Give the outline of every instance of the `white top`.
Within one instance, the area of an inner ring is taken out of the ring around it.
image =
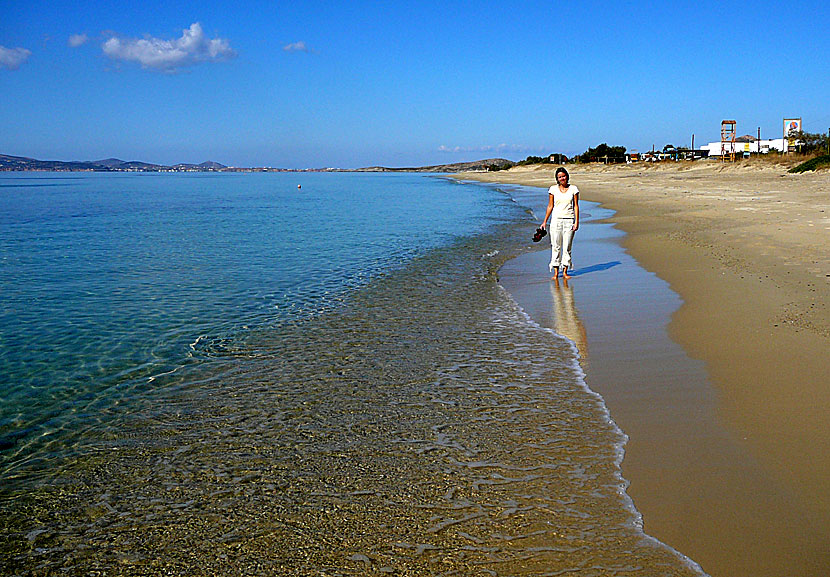
[[[572,184],[567,188],[565,192],[560,191],[559,185],[555,184],[549,188],[549,194],[553,196],[554,202],[554,206],[552,212],[552,218],[575,218],[574,203],[574,196],[579,193],[578,187]]]

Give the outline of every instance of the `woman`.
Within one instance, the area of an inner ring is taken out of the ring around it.
[[[568,271],[572,264],[571,251],[573,236],[579,225],[578,188],[574,185],[569,184],[569,174],[565,168],[559,166],[555,173],[557,183],[549,188],[549,200],[545,216],[540,228],[545,229],[549,218],[551,218],[551,225],[550,236],[552,248],[552,256],[549,267],[553,275],[552,280],[557,280],[560,266],[563,268],[563,277],[566,279],[570,278]]]

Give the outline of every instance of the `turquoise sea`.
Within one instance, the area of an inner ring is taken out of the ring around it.
[[[475,189],[443,180],[356,174],[187,174],[5,173],[0,179],[0,258],[3,279],[0,318],[0,369],[3,397],[0,419],[1,472],[13,476],[45,473],[40,467],[28,468],[25,463],[58,455],[96,421],[106,427],[109,414],[129,410],[130,403],[160,388],[155,380],[213,357],[258,332],[323,313],[375,277],[402,267],[407,261],[460,235],[486,228],[499,198],[482,199]]]
[[[0,566],[4,573],[153,575],[168,574],[361,575],[374,572],[408,575],[701,575],[688,559],[644,534],[619,472],[625,437],[612,421],[601,398],[586,388],[574,343],[533,323],[498,284],[498,268],[507,259],[535,247],[529,241],[539,218],[531,214],[532,189],[461,183],[438,175],[348,173],[169,174],[0,173]]]

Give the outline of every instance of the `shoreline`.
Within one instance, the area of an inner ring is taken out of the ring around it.
[[[648,533],[692,558],[714,577],[730,575],[813,575],[830,564],[830,445],[824,421],[830,414],[830,359],[826,353],[830,348],[830,173],[788,175],[783,167],[683,163],[667,166],[568,166],[574,183],[581,187],[582,197],[616,211],[610,220],[625,233],[621,246],[644,268],[664,280],[683,302],[667,319],[668,334],[702,370],[702,378],[657,359],[610,359],[612,348],[598,356],[591,339],[604,339],[617,328],[586,322],[588,344],[593,347],[586,379],[608,402],[612,416],[630,437],[622,470]],[[500,172],[456,175],[458,179],[546,187],[553,181],[554,167],[535,166]],[[624,361],[649,367],[662,381],[645,411],[634,389],[645,377]],[[550,276],[529,253],[518,258],[515,267],[540,290]],[[583,293],[593,280],[576,278],[570,283]],[[681,422],[674,434],[667,434],[666,425]],[[617,391],[608,383],[613,380],[628,383]]]

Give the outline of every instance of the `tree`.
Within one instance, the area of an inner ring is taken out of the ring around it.
[[[516,163],[517,166],[540,164],[562,163],[567,162],[568,158],[566,155],[559,153],[553,153],[545,157],[533,156],[529,156],[525,159]]]
[[[521,165],[542,164],[550,161],[546,158],[535,156],[529,156],[524,160],[520,161],[516,164]]]
[[[594,148],[590,148],[584,153],[578,157],[581,162],[586,162],[606,161],[619,162],[624,161],[626,149],[624,146],[608,146],[607,143],[603,143]]]
[[[804,153],[807,154],[826,151],[828,150],[828,135],[820,133],[810,133],[802,131],[799,131],[791,134],[797,144],[799,150]]]

